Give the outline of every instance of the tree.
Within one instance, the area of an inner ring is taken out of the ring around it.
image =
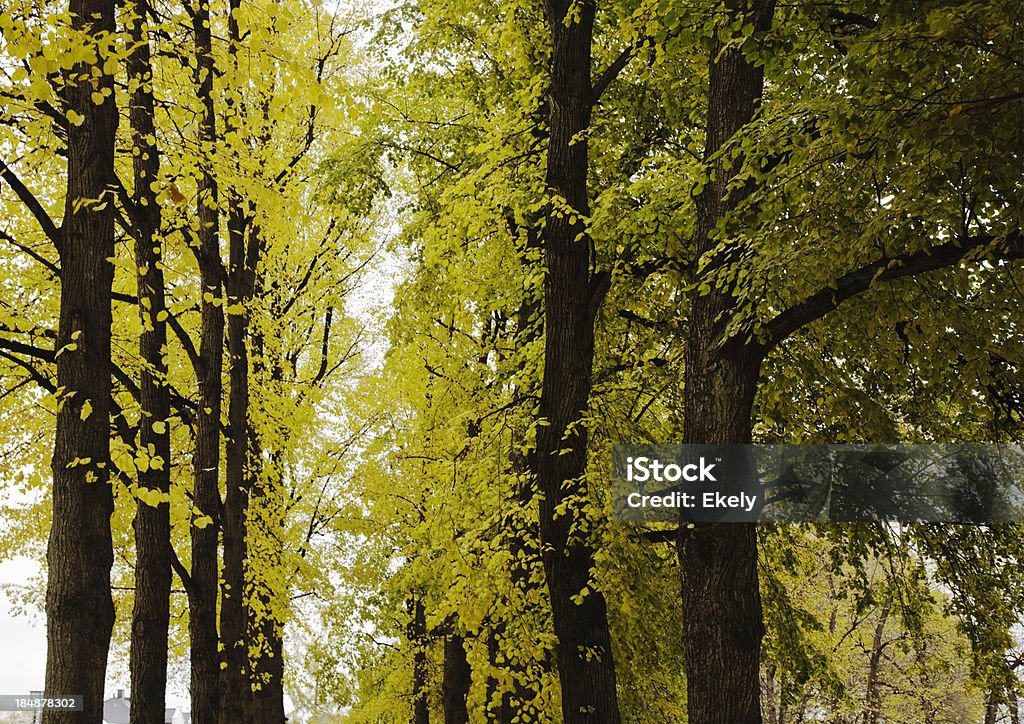
[[[757,272],[744,259],[767,260],[773,244],[761,245],[753,234],[734,230],[721,234],[723,216],[744,205],[741,217],[761,234],[780,233],[774,214],[782,210],[766,200],[779,197],[786,185],[776,169],[765,176],[752,168],[752,144],[735,141],[753,119],[764,85],[763,64],[770,62],[770,50],[762,39],[771,27],[774,4],[751,3],[725,13],[722,27],[739,28],[743,38],[730,47],[719,38],[711,51],[708,122],[705,146],[708,179],[697,198],[698,230],[696,295],[690,301],[690,331],[684,388],[686,442],[738,443],[751,441],[752,411],[764,356],[809,324],[832,313],[841,303],[885,284],[959,264],[977,249],[985,249],[998,260],[1021,257],[1020,225],[1003,216],[1009,208],[994,206],[988,219],[972,206],[961,209],[960,225],[953,219],[923,219],[918,223],[935,231],[930,243],[904,251],[885,251],[880,258],[867,251],[849,267],[839,270],[820,290],[796,294],[792,301],[776,306],[751,300],[746,286]],[[684,609],[703,612],[686,626],[691,721],[758,720],[757,654],[760,632],[754,530],[719,527],[680,534],[680,562],[684,584]],[[881,30],[882,38],[903,37],[898,10],[881,18],[851,17],[834,10],[833,19]],[[915,113],[921,102],[914,94],[903,103],[882,108],[929,129],[949,123],[933,116],[918,121]],[[762,170],[775,164],[792,174],[793,159],[779,158],[763,147],[756,156]],[[856,75],[857,60],[851,60],[849,71],[859,91],[870,97],[877,92],[868,76]],[[811,145],[835,143],[812,122]],[[938,39],[945,37],[939,24],[946,11],[938,5],[931,16]],[[905,233],[895,220],[882,231],[898,239]],[[900,56],[891,66],[897,73],[914,60]],[[997,203],[1008,204],[1012,191],[1001,185]],[[826,194],[817,189],[806,200],[811,209]],[[714,609],[715,600],[725,601],[725,609],[703,619],[703,613]],[[907,40],[906,52],[934,52]],[[870,158],[885,167],[886,155],[872,152]],[[937,102],[938,93],[951,93],[949,88],[939,88],[930,98]],[[702,241],[716,228],[717,241]],[[999,104],[1005,101],[997,96],[983,102]],[[967,185],[977,183],[968,175],[962,178]],[[736,661],[747,662],[740,674]],[[982,78],[992,70],[982,65]],[[972,221],[983,229],[971,230]],[[917,210],[914,200],[905,204]],[[993,225],[1002,230],[990,234]]]
[[[56,361],[58,405],[53,460],[53,520],[48,549],[46,690],[55,694],[83,694],[85,721],[101,721],[104,679],[114,613],[110,590],[110,571],[113,560],[110,519],[113,508],[109,437],[111,406],[111,295],[114,247],[114,142],[118,121],[110,62],[117,63],[113,4],[88,0],[74,0],[69,7],[72,61],[62,74],[62,99],[67,120],[67,187],[63,222],[58,230],[41,213],[39,218],[59,251],[61,270],[60,318],[56,342]],[[65,712],[45,711],[44,722],[72,721],[77,715]]]
[[[156,141],[153,69],[146,16],[152,13],[147,2],[141,2],[129,11],[128,34],[135,49],[127,60],[127,76],[132,92],[129,113],[133,150],[132,173],[131,225],[135,239],[135,260],[138,271],[137,294],[143,331],[139,340],[139,355],[143,363],[140,374],[139,395],[140,414],[138,443],[153,454],[147,470],[139,473],[139,500],[134,524],[136,553],[134,610],[132,615],[131,660],[131,719],[137,724],[159,720],[165,710],[167,681],[168,637],[172,577],[171,564],[172,557],[170,511],[171,459],[169,427],[170,395],[168,387],[166,301],[160,234],[161,216],[155,185],[159,177],[160,154]]]

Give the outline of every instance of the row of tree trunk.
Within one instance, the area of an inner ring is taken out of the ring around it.
[[[200,158],[194,248],[202,290],[199,348],[193,358],[199,399],[194,419],[193,506],[190,571],[177,560],[170,539],[171,401],[167,381],[167,320],[162,258],[161,214],[155,187],[161,156],[156,144],[152,62],[147,19],[153,11],[145,0],[125,13],[133,50],[126,63],[131,91],[128,114],[133,149],[131,197],[119,199],[128,212],[128,231],[135,240],[139,310],[143,331],[138,341],[142,368],[137,391],[142,415],[137,430],[118,430],[159,460],[138,475],[140,497],[134,522],[136,557],[130,657],[132,724],[164,721],[172,567],[177,570],[189,598],[192,719],[199,724],[284,721],[281,625],[255,615],[246,600],[253,583],[247,572],[246,529],[250,491],[261,474],[254,430],[249,421],[250,335],[246,313],[232,314],[226,325],[222,298],[226,282],[229,305],[244,305],[253,297],[260,246],[259,234],[239,197],[232,197],[227,222],[230,249],[227,271],[220,256],[220,191],[208,156]],[[65,73],[64,103],[84,121],[68,124],[68,166],[65,217],[58,234],[61,275],[60,323],[57,340],[57,378],[63,402],[58,413],[53,462],[53,522],[48,551],[46,692],[84,695],[84,713],[46,711],[44,722],[101,722],[107,656],[115,617],[109,580],[113,559],[110,521],[114,506],[109,422],[114,416],[111,355],[115,198],[119,185],[114,166],[118,113],[111,74],[102,74],[98,86],[78,80],[89,76],[90,68],[82,62]],[[203,111],[199,121],[199,147],[211,154],[218,134],[213,82],[215,76],[209,4],[189,6],[195,43],[195,83]],[[116,28],[114,4],[103,0],[77,0],[71,4],[72,26],[98,45]],[[227,498],[222,501],[219,486],[225,333],[229,352],[228,425],[226,470]],[[250,666],[249,644],[258,635],[264,651],[255,668]],[[237,24],[232,20],[232,51],[239,41]],[[106,94],[102,104],[92,100],[96,89]]]

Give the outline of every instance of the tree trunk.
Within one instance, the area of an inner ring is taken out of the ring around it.
[[[552,39],[551,78],[549,94],[550,116],[546,185],[552,197],[543,232],[545,269],[545,348],[539,424],[534,464],[540,493],[539,522],[545,570],[556,637],[556,656],[561,684],[563,721],[567,722],[619,722],[615,674],[605,600],[601,592],[593,589],[594,551],[587,522],[580,519],[582,503],[588,496],[584,476],[587,464],[587,432],[581,423],[591,392],[594,345],[594,320],[608,282],[606,277],[591,278],[590,240],[586,232],[588,155],[586,132],[591,121],[591,51],[595,6],[593,0],[571,3],[575,17],[568,17],[570,3],[566,0],[547,0],[545,8]]]
[[[253,664],[253,672],[254,682],[259,688],[253,691],[250,722],[254,724],[283,724],[286,720],[283,693],[283,680],[284,670],[282,624],[273,617],[268,615],[259,622],[258,636],[260,644],[259,657]]]
[[[258,230],[252,226],[245,200],[232,191],[228,223],[229,245],[229,266],[227,278],[227,304],[240,310],[227,316],[227,340],[230,363],[229,414],[230,433],[226,446],[226,489],[224,505],[223,552],[223,574],[220,628],[226,666],[221,669],[221,724],[232,724],[239,721],[254,721],[254,705],[250,656],[248,586],[250,578],[247,562],[247,521],[252,488],[250,474],[258,475],[258,471],[249,471],[249,459],[254,437],[250,422],[249,307],[255,286],[256,255],[250,252],[257,248]],[[236,66],[241,40],[238,18],[241,0],[229,0],[227,23],[230,60]],[[238,109],[230,95],[226,100],[226,132],[238,131]]]
[[[283,683],[284,667],[283,636],[288,604],[287,575],[282,561],[285,521],[284,461],[280,449],[265,449],[263,442],[266,430],[275,428],[273,417],[265,414],[252,422],[249,456],[250,499],[248,528],[256,548],[250,545],[249,554],[257,569],[263,573],[249,581],[251,600],[259,600],[259,606],[247,606],[250,636],[256,643],[256,654],[253,660],[253,721],[262,724],[282,724],[285,720]],[[257,325],[251,334],[252,372],[258,394],[253,403],[256,411],[269,409],[259,395],[269,390],[279,395],[283,379],[282,352],[276,339],[274,352],[268,353],[264,334]],[[254,274],[252,298],[263,299],[268,293],[264,276],[255,272],[265,253],[265,241],[260,229],[253,225],[249,242],[248,263]],[[277,439],[284,439],[289,432],[283,427],[278,430]],[[264,457],[270,461],[264,468]],[[325,336],[330,327],[325,324]]]
[[[996,724],[998,712],[999,700],[997,692],[994,688],[990,692],[986,699],[986,703],[984,724]]]
[[[140,383],[140,408],[139,444],[164,461],[139,474],[139,488],[168,496],[170,488],[170,446],[167,422],[170,414],[165,347],[167,339],[166,323],[160,316],[166,313],[162,256],[159,235],[161,214],[152,183],[158,178],[160,161],[155,139],[151,59],[145,18],[149,4],[143,0],[134,9],[129,32],[135,48],[127,63],[129,80],[135,83],[129,114],[133,148],[133,214],[139,307],[143,328],[138,347],[143,362]],[[134,604],[132,620],[130,659],[132,724],[143,724],[160,721],[164,713],[167,675],[169,610],[171,584],[170,501],[162,499],[155,506],[139,500],[134,525],[136,551]]]
[[[408,606],[410,620],[407,626],[407,636],[409,644],[413,651],[412,662],[412,684],[413,724],[429,724],[429,706],[426,683],[427,675],[427,658],[426,654],[427,638],[425,606],[420,599],[416,598],[409,601]]]
[[[780,724],[780,714],[782,697],[781,695],[781,687],[776,677],[777,668],[774,662],[769,662],[766,667],[764,694],[764,704],[767,709],[767,720],[766,724]],[[778,700],[779,706],[775,706]]]
[[[469,720],[467,701],[471,684],[471,670],[468,662],[463,637],[453,633],[445,638],[444,659],[444,669],[442,685],[442,695],[445,724],[468,724]]]
[[[64,75],[63,98],[69,111],[75,111],[83,121],[67,124],[67,182],[64,219],[60,234],[61,290],[56,364],[58,388],[63,391],[57,416],[53,459],[53,514],[47,554],[48,571],[46,601],[48,639],[45,686],[49,696],[84,695],[84,713],[46,711],[42,717],[45,723],[101,722],[105,673],[114,615],[109,578],[113,560],[110,520],[114,506],[110,482],[111,338],[113,265],[107,259],[114,256],[114,167],[114,143],[118,120],[112,77],[104,73],[98,77],[98,86],[77,80],[95,70],[90,63],[78,63]],[[96,41],[115,31],[114,4],[100,0],[70,0],[71,28]],[[97,90],[106,94],[98,106],[90,97]]]
[[[286,576],[282,569],[282,543],[284,535],[284,526],[280,479],[282,467],[279,451],[270,451],[270,476],[262,468],[263,455],[261,440],[254,424],[250,443],[248,476],[251,495],[247,527],[253,543],[248,546],[250,560],[257,563],[249,567],[263,572],[248,582],[249,600],[258,601],[258,606],[247,605],[249,637],[255,651],[251,661],[253,690],[250,720],[255,724],[282,724],[285,720],[283,682],[284,669],[283,652],[284,607],[287,599]],[[259,385],[260,373],[266,367],[262,361],[265,353],[262,336],[254,335],[252,339],[254,378]],[[274,364],[272,381],[279,384],[281,377],[280,367]]]
[[[537,568],[542,566],[536,528],[523,519],[523,513],[528,510],[535,494],[528,475],[526,461],[514,453],[511,463],[512,473],[518,478],[513,510],[503,518],[502,533],[511,555],[510,583],[513,591],[523,591],[522,598],[512,595],[506,600],[507,616],[518,616],[522,601],[535,586]],[[488,720],[504,724],[512,724],[521,718],[521,712],[529,706],[536,706],[537,690],[529,684],[531,654],[517,641],[508,642],[508,620],[494,620],[487,631],[489,663],[493,668],[506,670],[515,682],[511,689],[498,693],[499,683],[494,677],[488,677],[487,685]]]
[[[885,626],[890,612],[889,606],[887,603],[881,610],[875,629],[866,685],[867,724],[877,724],[881,719],[882,711],[880,685],[880,667],[885,644],[883,638]]]
[[[757,571],[757,533],[754,524],[704,524],[679,530],[678,549],[682,583],[683,637],[688,687],[689,724],[761,722],[759,660],[763,626]],[[685,444],[739,444],[751,442],[751,411],[764,351],[759,345],[724,337],[735,300],[731,290],[713,287],[709,292],[691,298],[690,331],[685,353],[684,402]],[[721,218],[739,202],[742,192],[725,193],[732,174],[714,156],[735,133],[752,119],[763,92],[763,70],[746,58],[739,46],[726,49],[716,34],[709,60],[709,105],[704,158],[708,165],[709,180],[697,198],[696,252],[701,258],[711,254],[717,243],[711,234]],[[739,14],[760,33],[770,28],[775,2],[762,1],[733,4],[728,20]],[[707,261],[704,274],[728,262],[728,253]]]
[[[219,484],[224,318],[220,304],[223,270],[220,255],[218,189],[207,154],[212,154],[217,134],[213,92],[214,69],[208,4],[198,3],[189,9],[192,18],[196,52],[195,81],[203,108],[199,129],[201,155],[197,205],[198,227],[195,252],[199,262],[201,281],[201,336],[197,374],[199,389],[194,459],[194,503],[196,510],[191,531],[192,580],[188,591],[191,670],[190,692],[193,724],[216,724],[220,706],[220,661],[217,623],[218,567],[218,540],[221,502]],[[198,526],[200,518],[208,519]]]
[[[247,457],[250,443],[249,408],[248,320],[245,312],[229,315],[227,324],[229,360],[229,423],[230,433],[226,446],[226,489],[223,524],[223,579],[221,597],[220,629],[225,665],[221,671],[221,724],[230,724],[251,719],[249,709],[251,695],[247,627],[248,615],[245,601],[246,581],[246,520],[248,501]],[[233,200],[228,225],[229,241],[228,306],[246,304],[251,295],[245,250],[247,220],[237,200]]]

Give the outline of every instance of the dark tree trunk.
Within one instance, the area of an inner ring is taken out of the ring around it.
[[[537,691],[527,683],[530,679],[529,663],[532,657],[529,652],[524,650],[520,642],[507,642],[508,630],[507,620],[495,620],[487,631],[489,663],[493,668],[506,670],[515,682],[511,689],[499,693],[497,680],[489,676],[487,683],[487,705],[489,709],[489,720],[504,724],[513,724],[525,709],[536,704]],[[510,582],[514,591],[522,591],[522,597],[512,596],[506,603],[509,617],[515,617],[528,591],[535,587],[537,569],[542,566],[535,525],[531,526],[523,517],[534,497],[535,493],[526,469],[526,461],[514,456],[512,462],[512,469],[518,480],[513,512],[503,518],[502,531],[511,554]]]
[[[105,674],[114,613],[109,581],[113,558],[110,520],[114,506],[110,482],[111,340],[113,266],[107,259],[114,256],[114,143],[118,120],[111,75],[102,74],[96,86],[78,79],[91,76],[92,66],[81,62],[64,74],[63,100],[82,120],[80,124],[67,123],[67,180],[65,209],[58,250],[62,272],[56,366],[58,387],[64,392],[57,416],[53,459],[53,514],[47,554],[48,571],[46,601],[48,643],[45,684],[48,695],[84,695],[84,713],[47,711],[43,717],[45,723],[101,722]],[[100,0],[70,0],[73,30],[95,37],[115,32],[114,3]],[[97,105],[90,97],[98,90],[108,95]]]
[[[261,561],[259,568],[267,573],[249,582],[253,598],[261,601],[258,610],[248,606],[250,636],[259,643],[258,652],[252,664],[255,689],[253,695],[253,721],[262,724],[282,724],[285,720],[283,679],[284,675],[284,654],[283,637],[288,595],[282,559],[284,534],[283,462],[280,450],[264,450],[262,430],[274,422],[265,418],[262,425],[253,425],[249,456],[252,493],[250,531],[256,531],[255,540],[262,544],[260,549],[250,553],[253,559]],[[280,347],[270,356],[262,331],[257,330],[251,336],[253,377],[259,389],[279,390],[283,379]],[[259,228],[254,226],[249,245],[250,268],[254,270],[253,299],[263,299],[267,293],[264,276],[254,273],[265,252],[264,238]],[[269,458],[269,475],[262,465],[265,455]],[[329,325],[325,323],[325,337],[329,332]],[[258,410],[261,401],[255,401]]]
[[[467,701],[471,684],[471,671],[467,658],[464,639],[459,635],[453,633],[445,638],[444,657],[444,668],[442,686],[442,696],[445,724],[468,724],[469,720]]]
[[[262,468],[263,450],[260,436],[254,427],[250,443],[248,475],[252,492],[249,509],[250,517],[247,528],[259,548],[249,547],[250,559],[255,561],[263,575],[248,582],[250,599],[260,601],[258,606],[247,606],[249,636],[256,653],[251,662],[253,688],[250,720],[255,724],[281,724],[285,721],[283,679],[284,672],[283,649],[283,608],[287,592],[284,587],[281,544],[284,533],[284,525],[280,483],[281,461],[279,451],[270,451],[269,476]],[[254,380],[260,381],[265,365],[263,361],[265,352],[262,335],[253,335],[252,340]],[[281,368],[275,364],[271,375],[273,385],[281,381]]]
[[[249,493],[246,462],[250,444],[249,405],[248,321],[246,313],[229,314],[227,326],[229,360],[229,435],[226,446],[226,488],[223,523],[223,579],[221,597],[220,632],[226,666],[221,669],[221,724],[229,724],[250,720],[251,695],[247,627],[248,617],[245,599],[246,581],[246,521]],[[228,306],[244,305],[251,296],[251,279],[246,262],[246,230],[248,223],[239,201],[233,199],[228,223],[229,243],[229,270],[227,284]]]
[[[253,691],[250,721],[254,724],[283,724],[286,719],[284,707],[283,677],[284,672],[282,624],[272,616],[266,614],[259,623],[258,635],[260,644],[260,656],[253,664],[253,675],[259,688]]]
[[[549,92],[550,114],[546,183],[553,200],[547,214],[543,235],[545,269],[545,352],[535,463],[540,498],[539,523],[545,570],[556,637],[556,656],[561,686],[564,722],[619,722],[615,674],[605,600],[601,592],[592,588],[594,553],[587,522],[580,519],[579,502],[589,497],[583,477],[587,463],[587,432],[581,423],[591,393],[594,344],[594,320],[606,286],[606,277],[591,278],[590,240],[584,220],[589,214],[587,189],[588,147],[586,136],[592,109],[590,67],[595,4],[592,0],[571,4],[576,17],[567,19],[571,3],[566,0],[547,0],[545,8],[552,39],[551,75]]]
[[[407,628],[407,637],[413,653],[412,660],[412,683],[413,724],[429,724],[429,707],[427,687],[427,637],[425,606],[420,599],[416,598],[409,601],[408,606],[410,618]]]
[[[129,80],[135,83],[129,115],[132,133],[133,155],[133,229],[135,244],[139,306],[143,329],[139,344],[140,357],[143,361],[140,384],[141,419],[139,429],[139,441],[142,447],[152,450],[164,463],[139,473],[139,486],[167,497],[170,487],[169,396],[166,384],[167,368],[164,358],[166,340],[164,277],[161,265],[162,255],[159,234],[161,216],[155,192],[150,186],[158,178],[160,160],[155,141],[151,59],[145,18],[149,4],[142,0],[133,12],[130,33],[135,49],[127,63]],[[130,659],[132,724],[145,724],[161,720],[164,714],[167,673],[171,557],[169,500],[161,500],[155,507],[139,500],[134,525],[136,552],[134,606],[132,620]]]
[[[759,660],[763,626],[757,570],[757,535],[755,525],[706,524],[680,530],[678,549],[682,581],[683,635],[688,691],[689,724],[761,722]],[[764,350],[755,343],[744,343],[736,337],[725,341],[725,330],[735,301],[730,289],[711,288],[710,292],[691,298],[690,333],[685,351],[684,442],[691,444],[730,444],[751,442],[751,412]],[[726,195],[726,187],[732,175],[713,155],[752,118],[762,95],[764,71],[746,58],[738,46],[725,49],[717,38],[709,55],[709,101],[705,153],[710,179],[697,198],[696,252],[700,257],[712,253],[717,243],[711,233],[721,218],[736,206],[743,194],[738,191]],[[730,4],[729,21],[739,14],[761,34],[770,27],[775,4],[771,1]],[[720,253],[706,265],[710,272],[729,261],[729,253]]]
[[[205,517],[213,522],[191,527],[192,565],[189,604],[192,721],[196,724],[216,724],[220,706],[220,661],[217,623],[218,569],[218,538],[221,520],[219,483],[224,319],[220,304],[223,270],[220,256],[218,190],[209,159],[201,156],[197,206],[198,229],[195,252],[199,262],[201,282],[201,334],[197,375],[199,388],[194,459],[194,501],[196,519]],[[192,18],[196,52],[195,81],[203,107],[199,136],[202,154],[212,154],[217,134],[213,92],[214,73],[209,8],[206,3],[197,3],[189,9]]]
[[[255,720],[250,654],[248,587],[250,579],[247,562],[247,522],[252,482],[249,463],[254,434],[250,424],[249,304],[255,287],[256,256],[251,251],[257,248],[258,230],[251,225],[246,202],[233,191],[228,220],[229,248],[229,265],[227,279],[227,305],[240,310],[227,316],[227,337],[229,360],[229,436],[226,446],[226,486],[223,527],[223,574],[220,628],[226,666],[221,670],[221,724]],[[241,38],[237,17],[242,0],[229,0],[227,23],[230,60],[236,67]],[[226,128],[229,133],[238,130],[238,110],[230,95],[226,100]]]

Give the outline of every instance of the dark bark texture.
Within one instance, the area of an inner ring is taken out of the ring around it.
[[[131,96],[129,113],[133,148],[133,197],[132,222],[137,270],[137,285],[143,329],[139,342],[140,357],[143,362],[139,387],[141,415],[138,437],[141,446],[152,450],[164,463],[139,473],[138,486],[166,496],[170,488],[170,446],[167,425],[170,409],[164,348],[167,340],[166,322],[159,317],[166,309],[161,242],[159,235],[161,216],[155,192],[151,186],[159,174],[159,152],[155,144],[154,113],[151,61],[145,17],[149,4],[142,0],[136,7],[130,26],[130,35],[135,48],[127,63],[129,78],[137,83]],[[171,557],[169,501],[153,506],[139,500],[134,524],[136,550],[134,607],[132,617],[130,660],[131,688],[131,723],[138,724],[159,721],[164,712],[168,653],[169,604],[171,585]]]
[[[113,509],[110,454],[111,369],[111,291],[114,266],[107,260],[114,255],[114,143],[118,120],[112,77],[102,72],[94,84],[81,78],[91,78],[94,68],[81,62],[64,74],[63,102],[82,119],[80,124],[67,123],[67,182],[64,218],[58,248],[62,273],[56,367],[62,402],[57,415],[53,459],[53,515],[47,553],[48,572],[46,606],[48,640],[45,685],[48,696],[83,694],[83,713],[46,711],[42,720],[48,724],[101,721],[107,657],[114,618],[109,576],[113,560],[110,520]],[[101,0],[70,0],[71,27],[104,45],[103,36],[115,32],[114,3]],[[98,106],[90,97],[97,89],[108,94]]]
[[[247,527],[252,542],[247,547],[251,567],[263,572],[260,576],[250,575],[247,581],[248,601],[258,601],[258,605],[246,605],[248,634],[254,653],[251,657],[252,698],[250,714],[253,724],[282,724],[285,720],[283,683],[284,671],[283,630],[288,596],[282,566],[282,543],[284,539],[283,462],[280,450],[265,450],[270,464],[264,465],[264,443],[257,424],[251,424],[247,472],[250,498]],[[284,372],[277,360],[269,361],[264,336],[257,331],[250,333],[251,369],[257,390],[280,387]],[[249,242],[250,268],[255,270],[257,261],[264,253],[263,236],[254,225]],[[255,274],[252,296],[261,299],[266,292],[261,275]],[[250,405],[258,408],[260,404],[258,396]]]
[[[427,686],[427,658],[426,651],[428,643],[428,634],[426,626],[426,616],[425,607],[421,600],[417,598],[409,601],[408,608],[410,619],[407,625],[407,636],[409,644],[413,648],[412,693],[412,705],[413,709],[412,724],[429,724],[429,706]]]
[[[592,107],[590,68],[595,5],[592,0],[571,4],[574,16],[567,18],[571,5],[565,0],[548,0],[544,6],[552,40],[551,73],[549,95],[550,112],[546,183],[551,200],[542,236],[545,267],[545,352],[535,466],[540,496],[539,519],[545,573],[551,602],[562,697],[562,716],[566,724],[619,721],[615,674],[605,600],[601,592],[592,588],[594,552],[585,521],[579,521],[578,503],[588,497],[583,478],[587,463],[587,433],[581,422],[591,393],[594,346],[594,320],[608,280],[591,274],[590,241],[584,220],[589,214],[587,187],[588,145],[586,138]]]
[[[196,724],[216,724],[220,706],[220,661],[217,623],[218,569],[218,538],[221,523],[219,481],[224,320],[222,308],[216,302],[221,298],[223,269],[220,257],[218,195],[217,183],[210,169],[210,161],[204,158],[201,163],[198,185],[197,216],[200,223],[195,242],[195,252],[199,265],[203,296],[200,302],[200,347],[197,374],[199,390],[194,458],[194,502],[197,517],[207,516],[213,523],[201,527],[193,525],[191,531],[192,567],[189,593],[192,721]],[[196,54],[195,81],[203,107],[199,135],[202,154],[211,154],[217,133],[213,94],[213,76],[212,43],[208,5],[198,3],[188,9],[192,17]]]
[[[445,724],[468,724],[469,720],[467,701],[471,684],[471,670],[467,658],[464,639],[459,634],[451,634],[445,638],[444,649],[444,667],[442,685],[442,699]]]
[[[691,724],[748,724],[761,721],[759,662],[763,626],[757,569],[757,534],[755,525],[705,524],[680,530],[678,542],[684,620],[683,637],[688,688],[688,719]],[[684,442],[690,444],[730,444],[751,442],[751,411],[764,352],[760,345],[726,338],[725,329],[735,302],[731,289],[712,286],[711,291],[691,299],[690,332],[685,351]],[[725,192],[732,175],[715,155],[755,114],[763,90],[763,69],[747,58],[739,47],[725,48],[717,39],[709,54],[709,99],[705,154],[710,179],[697,198],[696,252],[700,257],[715,253],[706,270],[711,271],[729,262],[730,254],[714,251],[718,241],[711,236],[716,224],[742,199],[743,191]],[[740,13],[757,34],[770,28],[774,2],[728,3],[725,17],[730,20]]]
[[[226,665],[221,671],[221,724],[230,724],[249,719],[249,706],[251,698],[245,594],[246,568],[246,511],[248,504],[248,481],[246,477],[246,460],[249,448],[250,430],[248,417],[249,397],[249,370],[247,341],[248,327],[246,314],[230,314],[227,323],[229,365],[229,421],[230,433],[226,446],[226,490],[223,515],[223,577],[221,593],[220,634],[224,649],[223,654]],[[245,257],[245,236],[247,220],[237,200],[233,200],[228,222],[229,244],[228,305],[235,305],[247,300],[251,294],[251,286],[247,281]]]

